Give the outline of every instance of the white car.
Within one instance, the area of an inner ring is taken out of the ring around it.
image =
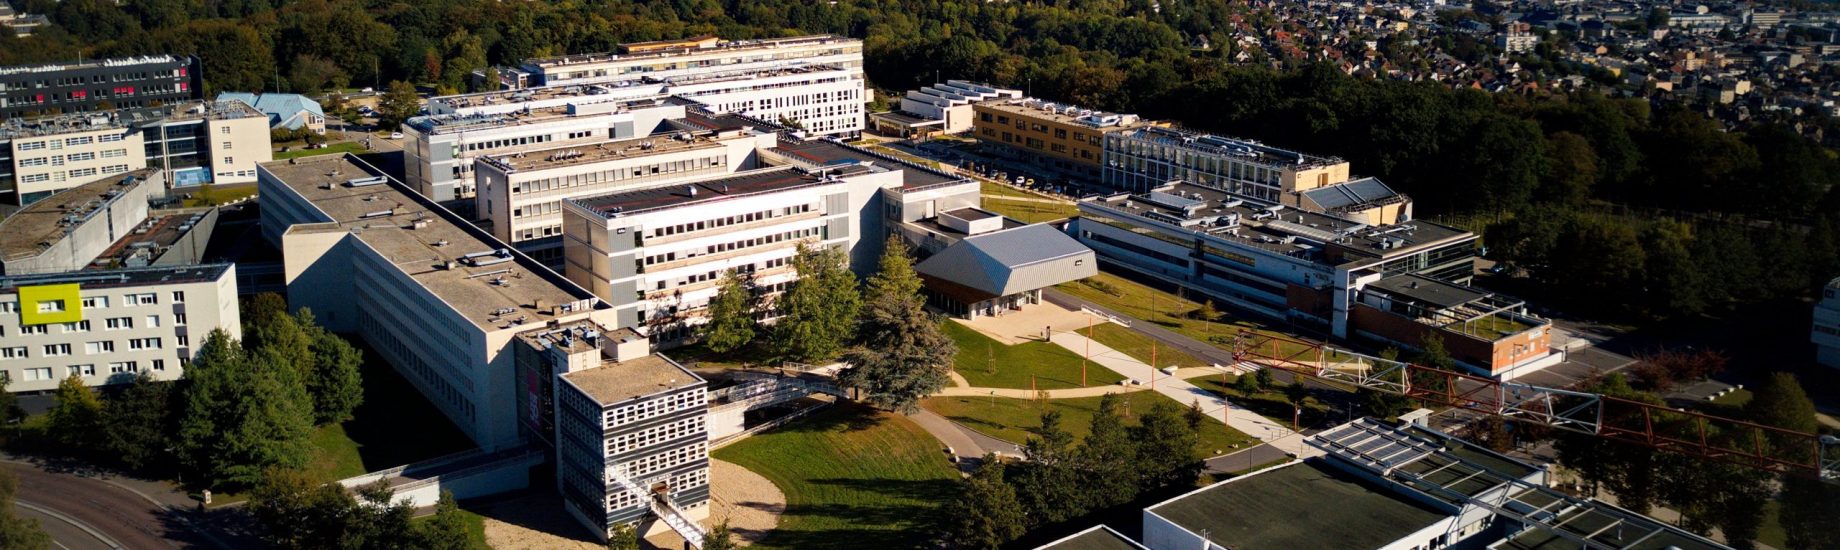
[[[400,140],[404,138],[404,135],[400,132],[392,132],[390,135],[390,139],[395,140]]]

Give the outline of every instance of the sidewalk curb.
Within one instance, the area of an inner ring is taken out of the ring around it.
[[[15,505],[36,512],[55,518],[77,528],[114,549],[126,548],[115,540],[92,528],[88,524],[53,509],[31,503],[23,500],[15,499]]]

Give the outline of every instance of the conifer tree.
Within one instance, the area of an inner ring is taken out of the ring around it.
[[[840,377],[843,385],[861,390],[869,403],[886,409],[910,412],[917,408],[919,400],[938,391],[948,383],[953,360],[958,351],[953,341],[943,333],[935,316],[925,311],[924,302],[919,292],[922,283],[914,271],[905,246],[898,237],[891,237],[880,261],[880,270],[868,281],[860,328],[861,342],[846,353],[845,361],[851,365]]]

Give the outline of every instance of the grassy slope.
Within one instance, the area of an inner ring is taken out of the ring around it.
[[[1027,389],[1031,387],[1031,377],[1037,389],[1081,388],[1082,356],[1055,344],[1036,341],[1012,345],[1004,345],[960,323],[949,321],[944,324],[944,331],[958,346],[959,352],[955,360],[955,370],[976,387],[1012,388]],[[1086,367],[1085,379],[1088,386],[1110,385],[1122,380],[1122,376],[1093,362]]]
[[[922,546],[933,525],[935,509],[951,496],[957,475],[934,438],[912,422],[895,415],[883,414],[853,405],[841,405],[794,424],[758,435],[716,451],[713,457],[741,465],[771,480],[788,498],[788,506],[779,526],[755,548],[823,549],[828,548],[871,548],[887,550]]]
[[[1151,360],[1153,339],[1129,328],[1109,323],[1092,326],[1092,339],[1148,364]],[[1159,345],[1155,348],[1156,367],[1160,368],[1174,365],[1180,367],[1198,367],[1209,366],[1208,363],[1172,347]]]
[[[934,397],[923,402],[925,407],[984,434],[1011,442],[1022,443],[1038,428],[1043,409],[1041,403],[1032,400],[980,397]],[[1097,409],[1101,397],[1047,400],[1045,406],[1061,411],[1064,429],[1082,439],[1090,430],[1091,420]],[[1225,426],[1217,420],[1211,419],[1204,424],[1200,448],[1204,454],[1211,456],[1215,450],[1229,450],[1236,444],[1242,447],[1253,441],[1251,437]],[[1128,414],[1135,415],[1147,411],[1158,402],[1174,402],[1169,398],[1152,391],[1140,391],[1123,394]]]
[[[329,479],[338,479],[467,450],[474,446],[470,440],[412,386],[367,348],[364,352],[367,360],[362,367],[365,399],[354,413],[354,419],[345,423],[317,428],[312,439],[316,451],[310,467]],[[354,339],[354,345],[363,345]]]

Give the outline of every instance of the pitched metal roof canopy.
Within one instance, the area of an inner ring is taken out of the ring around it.
[[[1024,292],[1096,275],[1096,264],[1092,251],[1069,236],[1044,223],[967,237],[919,263],[915,271],[926,277],[947,283],[958,300],[974,301]],[[1070,269],[1045,265],[1055,260],[1085,258],[1079,267]]]

